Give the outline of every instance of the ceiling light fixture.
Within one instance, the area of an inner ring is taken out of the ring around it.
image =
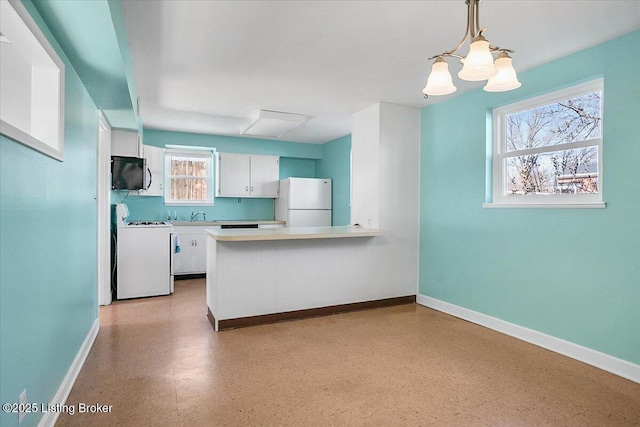
[[[305,115],[266,110],[258,110],[252,117],[249,123],[241,133],[243,135],[268,138],[277,138],[305,123],[310,117]]]
[[[491,92],[499,92],[512,90],[521,86],[509,55],[513,50],[490,45],[483,35],[485,28],[480,28],[479,19],[479,0],[465,0],[467,7],[467,28],[462,40],[452,49],[429,58],[429,60],[437,59],[434,63],[423,92],[425,97],[451,94],[457,90],[452,80],[445,57],[457,57],[464,66],[458,75],[461,80],[474,81],[489,80],[483,90]],[[470,41],[469,52],[465,57],[455,53],[463,46],[468,37]],[[500,52],[494,62],[492,54]]]

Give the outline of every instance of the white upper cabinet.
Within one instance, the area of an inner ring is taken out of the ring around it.
[[[279,197],[279,156],[254,155],[233,153],[218,153],[216,155],[216,197],[236,197],[275,198]]]
[[[222,153],[218,152],[216,155],[216,186],[215,197],[250,197],[250,156],[245,154],[229,153]]]
[[[139,194],[145,196],[163,196],[163,187],[164,175],[163,171],[164,163],[164,151],[162,148],[148,145],[142,145],[142,151],[143,157],[146,159],[147,173],[146,179],[148,184],[148,190],[140,190]]]
[[[252,155],[250,160],[251,178],[251,195],[255,197],[262,197],[275,198],[279,197],[279,157],[275,156],[270,156]]]
[[[135,131],[116,129],[112,129],[111,134],[111,156],[117,156],[132,157],[143,158],[142,145],[139,133]]]

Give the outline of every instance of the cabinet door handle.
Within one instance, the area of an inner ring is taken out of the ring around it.
[[[251,192],[254,192],[254,186],[251,186]]]
[[[245,188],[246,193],[247,192],[249,191],[249,187],[247,185]]]

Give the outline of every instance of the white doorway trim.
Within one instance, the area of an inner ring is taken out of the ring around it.
[[[97,241],[98,245],[97,252],[97,285],[98,301],[99,305],[108,305],[112,303],[111,282],[111,225],[110,216],[111,212],[110,205],[110,168],[111,146],[111,128],[103,113],[99,110],[99,130],[97,152],[97,189],[96,193],[97,213],[97,224],[98,232]]]

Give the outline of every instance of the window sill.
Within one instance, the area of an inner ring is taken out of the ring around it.
[[[606,208],[606,202],[593,202],[589,203],[483,203],[482,208],[549,208],[556,209],[554,208],[571,209],[601,209]]]
[[[193,206],[191,207],[198,206],[214,206],[214,202],[205,202],[201,201],[195,202],[166,202],[165,200],[165,206]]]

